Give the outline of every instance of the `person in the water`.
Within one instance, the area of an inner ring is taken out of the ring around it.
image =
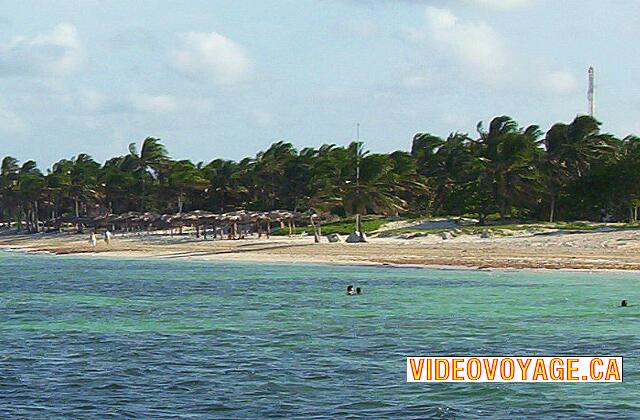
[[[356,290],[356,295],[361,295],[362,293],[362,289],[361,287],[357,287]]]
[[[353,295],[354,293],[354,286],[352,285],[348,285],[347,288],[347,295]]]
[[[623,307],[627,307],[628,305],[628,304],[627,300],[622,300],[620,306]]]

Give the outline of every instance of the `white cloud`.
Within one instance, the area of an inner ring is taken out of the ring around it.
[[[78,89],[69,95],[70,101],[75,107],[75,111],[81,116],[125,113],[129,113],[142,110],[147,113],[149,110],[143,110],[145,103],[145,95],[133,95],[123,97],[115,95],[107,94],[93,88],[83,87]],[[134,100],[138,102],[139,107],[134,106]]]
[[[507,10],[526,7],[530,6],[533,2],[533,0],[466,0],[477,4],[481,6],[489,7],[495,9],[503,10]]]
[[[462,21],[448,9],[432,7],[427,7],[425,15],[426,24],[424,28],[406,28],[402,31],[409,40],[435,49],[439,57],[444,57],[454,61],[456,65],[451,70],[464,74],[469,78],[489,83],[494,83],[500,80],[505,74],[509,60],[509,54],[502,38],[491,26],[483,22],[470,22]]]
[[[78,70],[84,62],[84,49],[75,26],[71,24],[59,24],[48,34],[42,34],[30,37],[24,36],[18,36],[6,45],[0,47],[0,74],[19,75],[33,74],[38,75],[55,75],[62,76]]]
[[[175,98],[170,95],[159,95],[137,94],[133,94],[130,99],[133,106],[138,110],[151,113],[168,113],[176,110],[177,106]]]
[[[565,71],[555,71],[550,73],[545,76],[544,81],[546,88],[553,93],[566,94],[571,94],[576,92],[578,88],[578,84],[577,80],[573,74],[569,72]]]
[[[448,10],[429,7],[426,12],[429,34],[443,48],[451,51],[459,59],[468,64],[480,67],[481,70],[490,71],[500,70],[506,65],[507,59],[503,42],[499,35],[492,27],[485,23],[468,23],[462,22]]]
[[[206,33],[189,32],[189,33],[179,35],[176,47],[171,50],[169,56],[170,64],[178,71],[185,76],[194,79],[203,79],[208,80],[218,85],[233,85],[252,79],[252,63],[244,49],[238,44],[230,39],[216,32]]]

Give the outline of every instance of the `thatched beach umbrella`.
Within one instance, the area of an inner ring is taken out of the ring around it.
[[[206,211],[200,210],[195,210],[186,214],[182,218],[184,222],[196,227],[196,237],[200,237],[200,226],[205,224],[205,232],[206,230],[206,223],[214,214]],[[205,236],[206,238],[206,231]]]
[[[269,217],[273,220],[279,222],[282,230],[285,226],[285,222],[288,227],[289,231],[289,235],[293,235],[293,228],[295,227],[294,218],[294,213],[290,211],[286,210],[276,210],[269,212]]]
[[[107,227],[108,225],[113,223],[113,222],[118,216],[114,214],[105,214],[107,215],[98,216],[93,219],[95,227]]]
[[[139,216],[139,212],[127,212],[119,215],[112,219],[112,223],[116,226],[123,228],[124,226],[124,230],[129,231],[131,227],[132,221],[135,218]]]
[[[228,239],[235,239],[238,232],[238,223],[242,218],[236,214],[236,212],[231,213],[227,213],[223,214],[220,218],[221,223],[222,223],[229,227],[229,232]]]
[[[155,221],[160,219],[160,215],[150,212],[146,212],[136,217],[132,217],[131,220],[132,223],[137,223],[138,227],[145,226],[149,234],[151,226]]]
[[[255,213],[255,222],[257,226],[258,234],[259,239],[262,235],[262,229],[263,223],[266,227],[266,234],[268,239],[270,236],[270,224],[271,220],[269,216],[269,213],[265,212],[258,212],[260,213]]]
[[[217,236],[216,229],[220,219],[220,217],[218,214],[206,212],[207,213],[200,216],[200,222],[203,226],[203,235],[206,240],[207,238],[207,226],[211,226],[213,228],[214,238],[218,237]]]

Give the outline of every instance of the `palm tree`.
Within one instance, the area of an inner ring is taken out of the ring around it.
[[[58,196],[57,201],[69,200],[73,202],[73,213],[75,217],[78,233],[82,232],[82,225],[79,220],[82,212],[84,214],[87,203],[97,201],[100,197],[100,190],[98,182],[98,175],[100,171],[100,166],[90,155],[81,153],[71,160],[67,159],[63,159],[55,163],[47,176],[47,185],[54,195]]]
[[[430,176],[431,168],[437,165],[438,160],[439,160],[437,155],[441,148],[446,143],[443,139],[437,136],[427,133],[419,133],[414,136],[412,143],[411,154],[416,160],[419,172],[426,176]]]
[[[201,191],[205,189],[207,185],[207,180],[201,176],[199,169],[190,160],[182,160],[180,161],[173,162],[169,170],[168,179],[168,184],[172,191],[172,195],[177,198],[177,207],[178,213],[182,213],[185,199],[189,192]]]
[[[331,180],[326,189],[319,191],[317,195],[312,202],[314,208],[323,209],[329,209],[333,206],[340,205],[344,210],[347,216],[356,215],[356,228],[364,242],[364,230],[359,215],[365,215],[371,213],[394,215],[407,208],[407,201],[401,196],[410,191],[426,190],[426,186],[411,176],[402,176],[394,171],[394,160],[390,159],[386,155],[378,154],[371,154],[362,150],[359,143],[353,141],[348,148],[338,148],[332,149],[334,169]],[[353,174],[354,162],[350,157],[357,153],[360,169],[354,180]]]
[[[35,161],[27,161],[21,166],[18,177],[18,188],[20,199],[20,214],[19,218],[21,222],[23,210],[26,214],[27,230],[30,232],[38,232],[39,219],[38,215],[39,211],[39,200],[46,183],[43,175],[38,168]]]
[[[153,180],[157,178],[160,171],[164,169],[169,159],[165,146],[160,143],[160,139],[152,137],[148,137],[143,140],[141,149],[139,155],[135,143],[129,144],[129,156],[133,163],[135,170],[139,177],[141,190],[140,199],[140,211],[145,211],[145,178],[150,175]]]
[[[239,194],[245,192],[244,187],[240,185],[239,180],[240,176],[239,171],[239,166],[235,161],[220,159],[216,159],[205,165],[202,171],[204,176],[208,181],[208,185],[207,189],[212,209],[220,213],[224,213],[232,203],[238,199]]]
[[[278,202],[278,198],[282,196],[281,191],[287,191],[289,188],[289,181],[285,176],[285,170],[290,161],[297,156],[296,150],[291,143],[286,143],[281,141],[271,145],[265,152],[259,152],[253,162],[253,170],[255,178],[255,186],[259,192],[258,200],[262,202],[261,208],[268,210],[273,210],[279,207],[281,203]]]
[[[583,115],[575,118],[571,124],[558,123],[552,126],[546,134],[544,141],[546,156],[542,166],[546,176],[548,193],[550,197],[550,206],[549,219],[552,223],[555,218],[557,197],[559,192],[569,181],[579,178],[588,171],[592,163],[602,156],[614,152],[611,142],[611,137],[607,135],[601,135],[599,131],[600,122],[592,117]]]
[[[99,185],[104,188],[106,202],[110,213],[116,212],[121,213],[133,210],[138,206],[137,198],[134,194],[136,190],[138,179],[135,173],[135,168],[134,161],[128,156],[121,156],[107,160],[103,166],[98,176]]]
[[[19,171],[19,167],[18,160],[10,156],[3,158],[0,168],[0,219],[4,216],[10,218],[12,214],[12,210],[16,203],[17,186]]]
[[[478,131],[480,138],[472,144],[472,149],[479,162],[480,173],[479,180],[479,186],[482,192],[492,197],[494,203],[503,220],[509,211],[514,200],[527,200],[537,191],[538,176],[535,164],[539,152],[538,139],[540,132],[538,126],[530,126],[523,130],[519,128],[516,122],[508,116],[502,116],[492,119],[488,132],[484,130],[481,121],[478,125]]]
[[[455,133],[451,133],[444,141],[438,144],[437,150],[434,150],[430,157],[419,170],[421,174],[428,177],[428,182],[433,190],[435,202],[434,205],[435,209],[441,212],[449,211],[453,210],[450,205],[451,202],[450,197],[456,187],[462,183],[467,182],[468,166],[473,157],[469,145],[472,141],[467,134]]]

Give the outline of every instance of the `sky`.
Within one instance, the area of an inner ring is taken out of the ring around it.
[[[587,68],[593,64],[596,72],[596,117],[603,122],[602,129],[615,135],[640,134],[640,55],[636,54],[640,33],[640,0],[156,0],[0,1],[0,156],[11,155],[22,161],[35,159],[43,169],[60,159],[87,152],[100,161],[126,153],[128,144],[151,136],[160,137],[173,158],[207,162],[215,158],[240,159],[283,139],[300,149],[328,143],[344,145],[355,139],[356,123],[361,123],[361,137],[369,151],[409,150],[414,133],[429,132],[443,137],[454,131],[475,133],[476,122],[507,114],[524,126],[537,123],[545,131],[556,121],[568,122],[587,111]]]

